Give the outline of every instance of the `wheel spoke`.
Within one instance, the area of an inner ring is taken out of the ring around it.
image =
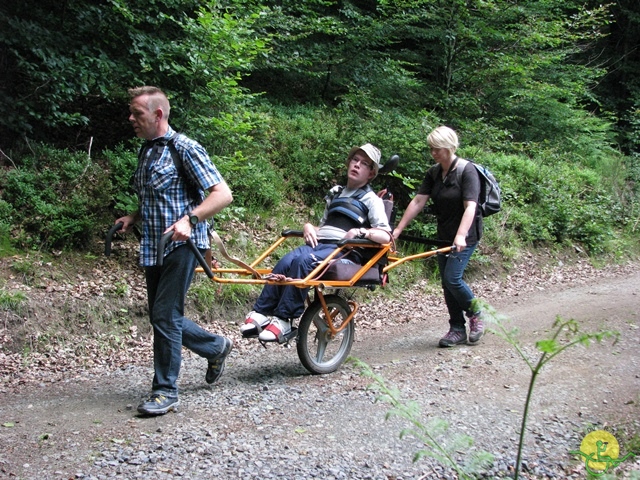
[[[327,345],[329,343],[324,335],[319,335],[321,336],[316,335],[317,343],[317,349],[315,359],[316,357],[317,362],[321,363],[323,359]]]
[[[338,369],[349,354],[354,336],[354,323],[347,324],[334,337],[331,332],[331,326],[343,327],[344,320],[351,314],[351,308],[348,302],[338,295],[325,295],[326,309],[317,301],[308,306],[301,319],[298,330],[297,348],[299,357],[302,363],[310,372],[318,374],[330,373]],[[329,312],[329,319],[332,323],[327,322],[325,311]]]

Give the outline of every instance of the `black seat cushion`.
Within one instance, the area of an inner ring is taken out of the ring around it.
[[[322,280],[328,280],[347,281],[351,280],[362,267],[361,265],[338,262],[333,262],[321,277]],[[378,266],[374,265],[360,278],[357,284],[379,284],[381,280]]]

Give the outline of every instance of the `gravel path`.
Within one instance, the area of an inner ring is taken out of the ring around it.
[[[312,376],[301,366],[294,348],[264,347],[240,338],[220,382],[210,387],[204,383],[205,361],[186,354],[181,379],[181,405],[178,412],[155,418],[139,418],[134,407],[147,391],[152,373],[146,362],[118,369],[77,369],[36,384],[15,385],[2,389],[0,416],[0,477],[31,479],[173,478],[304,479],[455,479],[457,475],[429,457],[412,462],[413,457],[425,444],[410,435],[400,439],[399,433],[410,424],[403,418],[384,419],[391,406],[378,400],[358,368],[349,363],[331,375]],[[640,274],[635,267],[569,283],[566,272],[551,272],[547,279],[510,295],[499,295],[494,282],[479,282],[475,287],[518,327],[526,353],[535,354],[534,342],[547,334],[556,315],[577,319],[588,332],[603,326],[621,331],[620,342],[572,348],[544,369],[537,383],[531,409],[524,459],[524,478],[585,478],[584,464],[568,452],[578,449],[587,431],[606,428],[614,432],[624,454],[626,441],[640,434],[640,359],[637,353],[640,337],[638,310]],[[361,316],[369,321],[358,325],[352,355],[364,361],[391,386],[397,387],[404,402],[416,402],[423,425],[441,419],[449,423],[449,430],[439,440],[444,444],[464,434],[474,438],[474,446],[458,446],[455,454],[460,463],[482,449],[494,455],[494,462],[477,476],[486,478],[511,476],[515,462],[519,427],[529,377],[526,365],[501,338],[488,333],[479,345],[440,350],[436,345],[446,326],[438,296],[414,297],[411,303],[382,300],[363,305]],[[636,456],[614,470],[626,478],[640,474],[640,459]]]

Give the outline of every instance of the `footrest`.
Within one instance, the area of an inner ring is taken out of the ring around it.
[[[268,343],[277,343],[289,347],[289,342],[297,337],[298,333],[298,329],[296,327],[292,327],[290,332],[286,334],[282,335],[280,340],[277,339],[273,341],[267,341],[259,340],[260,342],[265,348]],[[257,336],[253,337],[244,337],[247,338],[257,338]]]
[[[296,327],[292,327],[290,332],[284,335],[283,336],[283,341],[279,343],[288,343],[291,339],[295,339],[296,338],[298,334],[298,330]]]

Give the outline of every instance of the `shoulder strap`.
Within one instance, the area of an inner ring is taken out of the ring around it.
[[[169,148],[173,162],[177,171],[179,176],[185,181],[189,197],[196,200],[201,199],[199,187],[186,174],[184,167],[182,158],[175,145],[174,140],[178,134],[174,133],[171,137],[167,138],[166,143]]]
[[[462,174],[466,166],[470,161],[462,158],[458,158],[457,175],[457,179],[458,177],[459,184],[461,184],[461,180]]]
[[[351,198],[358,199],[358,200],[368,193],[372,191],[371,185],[367,184],[363,187],[359,188],[356,192]]]

